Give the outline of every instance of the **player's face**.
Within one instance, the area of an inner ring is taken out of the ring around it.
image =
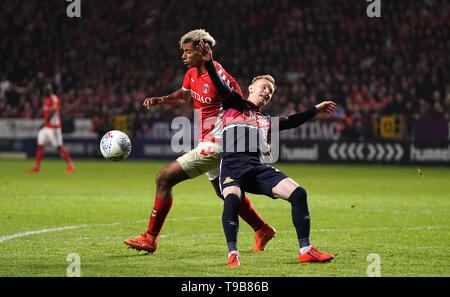
[[[183,63],[189,68],[196,67],[200,66],[201,62],[201,57],[197,54],[196,49],[193,43],[184,43],[182,47],[183,52],[182,57]]]
[[[248,100],[254,103],[257,107],[261,108],[268,103],[271,99],[274,92],[274,85],[269,80],[265,79],[259,79],[249,86],[249,96]]]

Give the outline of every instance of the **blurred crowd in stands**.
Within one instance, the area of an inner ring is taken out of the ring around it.
[[[400,114],[411,120],[421,117],[440,117],[450,119],[450,3],[445,0],[411,1],[407,0],[381,1],[381,17],[369,18],[365,11],[370,2],[363,0],[340,1],[330,0],[305,1],[291,0],[223,0],[209,1],[193,0],[185,1],[167,0],[81,1],[81,18],[69,18],[66,13],[68,2],[61,0],[42,1],[30,0],[26,1],[3,1],[0,5],[0,14],[3,21],[0,25],[0,118],[41,118],[41,97],[38,86],[44,82],[53,82],[56,94],[63,100],[63,116],[93,118],[101,124],[106,115],[130,115],[136,135],[146,129],[149,121],[156,119],[169,119],[181,115],[193,117],[192,104],[178,107],[155,107],[150,112],[140,105],[145,97],[166,95],[180,88],[186,70],[182,62],[178,41],[183,34],[193,29],[204,28],[217,40],[213,56],[237,79],[245,94],[252,76],[268,73],[276,78],[277,89],[271,103],[263,111],[276,115],[287,115],[298,112],[324,99],[332,99],[341,106],[335,116],[343,117],[349,126],[370,122],[374,115]]]

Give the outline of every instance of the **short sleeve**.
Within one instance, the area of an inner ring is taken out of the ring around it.
[[[182,85],[182,89],[185,91],[187,91],[191,90],[191,80],[190,71],[187,71],[185,75],[184,80]]]

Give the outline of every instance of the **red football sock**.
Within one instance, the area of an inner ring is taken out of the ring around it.
[[[160,198],[159,197],[155,197],[155,201],[150,218],[147,232],[154,236],[158,236],[161,230],[165,220],[171,208],[173,200],[169,200]]]
[[[44,154],[44,146],[40,145],[38,145],[37,148],[35,160],[35,165],[36,167],[40,167],[40,164]]]
[[[69,165],[73,164],[72,163],[72,161],[69,153],[65,147],[64,146],[60,146],[59,148],[58,146],[58,150],[61,156],[66,162]]]
[[[265,223],[258,213],[256,211],[251,204],[250,200],[246,195],[242,200],[240,204],[239,212],[239,216],[252,227],[254,231],[256,231],[262,227]]]

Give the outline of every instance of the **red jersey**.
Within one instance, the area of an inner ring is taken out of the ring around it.
[[[44,123],[45,127],[52,128],[61,128],[60,107],[60,102],[59,98],[55,95],[54,96],[53,94],[48,97],[44,98],[43,103],[43,109]]]
[[[197,67],[193,67],[186,72],[183,84],[182,89],[186,91],[191,91],[191,96],[194,102],[195,112],[198,126],[200,131],[199,136],[199,142],[207,141],[214,142],[221,142],[222,134],[222,126],[223,108],[222,103],[225,99],[221,99],[209,76],[208,72],[199,74]],[[214,64],[219,74],[229,87],[237,92],[242,96],[242,92],[238,84],[234,78],[224,70],[222,66],[218,62],[214,61]]]

